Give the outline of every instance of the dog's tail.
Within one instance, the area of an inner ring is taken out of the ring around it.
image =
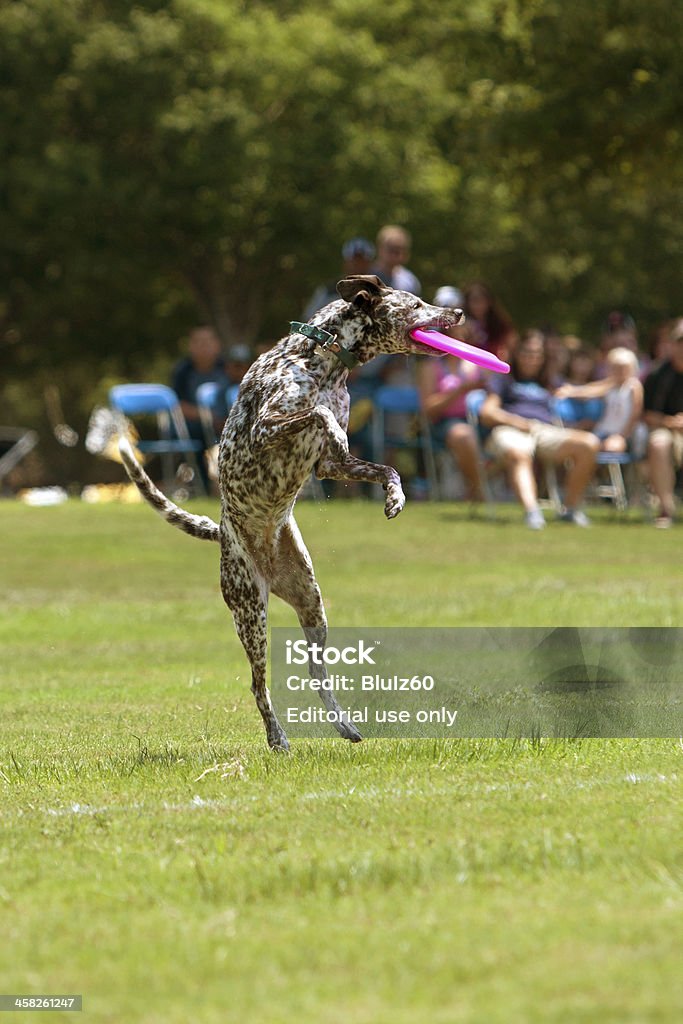
[[[127,438],[121,436],[119,440],[119,450],[126,472],[143,497],[167,522],[194,537],[211,541],[219,541],[219,525],[208,517],[201,517],[185,511],[173,503],[157,488],[138,462]]]

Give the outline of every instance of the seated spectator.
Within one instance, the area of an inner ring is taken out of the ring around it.
[[[249,346],[242,344],[231,346],[226,355],[225,362],[225,373],[229,385],[240,384],[246,372],[250,366],[253,360],[253,356]]]
[[[308,321],[319,309],[340,298],[335,287],[339,279],[346,276],[371,274],[372,270],[372,264],[376,254],[375,246],[365,238],[357,237],[346,241],[341,249],[342,261],[342,266],[339,276],[319,286],[308,301],[303,314],[304,320]]]
[[[213,407],[215,434],[219,438],[230,408],[234,401],[234,393],[254,360],[254,356],[249,346],[242,344],[233,345],[228,351],[225,360],[225,386],[220,388]]]
[[[562,521],[585,527],[590,523],[580,507],[586,487],[594,473],[599,442],[593,434],[557,426],[553,422],[552,401],[543,336],[534,331],[525,335],[511,356],[511,374],[493,379],[481,410],[481,423],[493,429],[486,445],[492,455],[502,458],[510,472],[512,485],[524,509],[526,522],[530,529],[541,530],[546,524],[539,506],[533,460],[536,455],[557,464],[571,460],[565,483],[565,507],[559,516]]]
[[[196,391],[202,383],[213,382],[228,385],[225,362],[221,350],[221,343],[214,329],[209,326],[201,326],[193,329],[190,333],[188,343],[188,354],[173,367],[171,378],[171,386],[178,396],[191,436],[197,439],[202,437],[201,419],[196,401]]]
[[[583,346],[579,339],[575,339],[578,343],[578,347],[570,348],[570,354],[566,376],[566,383],[574,385],[581,385],[589,383],[595,379],[595,364],[596,362],[594,352]],[[567,339],[565,343],[571,346],[571,343]]]
[[[503,360],[508,360],[517,338],[517,334],[511,319],[488,286],[480,282],[475,282],[465,290],[463,307],[472,344],[491,352]],[[456,336],[460,337],[456,329]]]
[[[649,337],[647,367],[647,373],[650,373],[659,368],[663,363],[671,358],[672,345],[671,336],[672,329],[675,325],[675,321],[669,320],[665,320],[655,326]]]
[[[229,385],[225,364],[221,351],[221,343],[214,329],[209,326],[201,326],[193,329],[190,333],[188,344],[188,354],[177,363],[173,369],[171,379],[171,386],[178,396],[187,424],[189,433],[192,438],[206,444],[206,440],[196,399],[197,389],[202,383],[217,382],[225,389]],[[206,490],[208,490],[208,481],[204,457],[198,460]]]
[[[542,327],[542,332],[545,338],[545,348],[547,356],[549,375],[551,381],[559,383],[566,379],[571,352],[565,341],[565,337],[558,332],[554,327],[548,325]]]
[[[675,486],[675,468],[679,468],[683,462],[683,317],[675,322],[671,331],[671,357],[646,378],[644,389],[644,419],[650,429],[647,457],[651,485],[659,502],[660,512],[655,524],[659,529],[672,526],[675,508],[674,490]]]
[[[633,352],[625,348],[610,349],[607,355],[607,376],[601,380],[581,385],[566,384],[557,389],[556,398],[604,399],[604,410],[599,420],[590,428],[600,441],[602,450],[612,452],[624,452],[634,447],[643,410],[643,387],[638,377],[638,361]]]
[[[403,228],[397,225],[386,225],[380,229],[377,238],[377,258],[371,272],[375,274],[387,285],[420,296],[422,289],[420,281],[404,264],[410,259],[411,246],[412,242],[410,234]]]
[[[444,446],[453,457],[465,481],[467,500],[480,502],[483,498],[479,474],[477,444],[473,429],[467,420],[466,397],[468,392],[484,386],[484,374],[476,365],[447,354],[443,357],[425,357],[418,360],[416,366],[417,383],[422,408],[431,425],[433,440],[437,446]],[[460,308],[461,298],[456,289],[443,287],[438,290],[433,304]],[[461,340],[468,340],[466,333],[461,326],[459,332]]]

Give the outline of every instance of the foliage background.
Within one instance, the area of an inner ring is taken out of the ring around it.
[[[339,273],[341,240],[393,220],[414,232],[413,265],[429,295],[439,284],[483,277],[496,289],[520,326],[549,322],[594,341],[606,311],[625,306],[636,316],[643,335],[662,318],[679,313],[683,233],[682,6],[667,0],[576,0],[570,5],[550,0],[396,0],[389,9],[354,0],[247,2],[236,0],[139,0],[1,0],[0,5],[0,339],[5,415],[27,422],[39,416],[44,381],[59,382],[71,419],[85,414],[110,378],[165,373],[178,352],[178,338],[197,320],[214,322],[226,343],[278,337],[318,283]]]

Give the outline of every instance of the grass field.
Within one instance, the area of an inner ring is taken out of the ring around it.
[[[65,505],[45,510],[0,504],[2,602],[0,625],[0,993],[83,993],[86,1018],[101,1022],[371,1024],[678,1022],[683,1004],[681,790],[683,747],[674,740],[548,741],[371,741],[353,747],[340,740],[294,741],[291,758],[269,753],[249,690],[247,666],[217,588],[217,548],[180,535],[143,507]],[[377,504],[300,504],[298,519],[312,551],[331,623],[353,625],[680,625],[683,602],[679,533],[600,517],[590,532],[554,524],[540,536],[521,527],[517,510],[506,510],[498,523],[470,522],[456,506],[411,504],[396,522],[386,523]],[[273,599],[272,625],[293,625],[292,610]],[[51,1021],[80,1019],[56,1012]]]

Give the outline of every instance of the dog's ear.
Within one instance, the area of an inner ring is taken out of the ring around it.
[[[378,303],[386,286],[376,275],[357,275],[346,277],[337,283],[337,290],[341,298],[360,307],[372,306]]]

